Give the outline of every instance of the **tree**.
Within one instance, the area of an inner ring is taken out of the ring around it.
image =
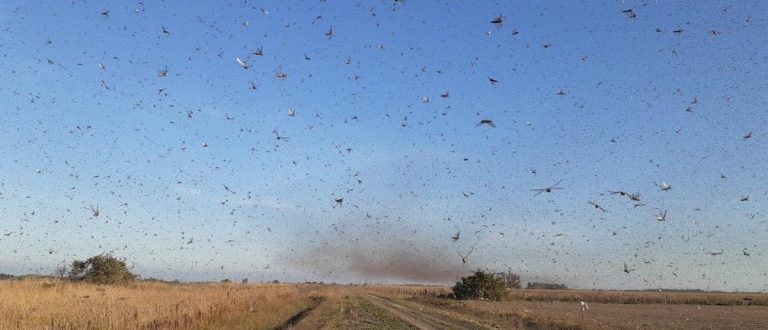
[[[506,293],[506,285],[504,280],[498,277],[493,274],[478,270],[472,276],[464,277],[453,287],[453,294],[456,299],[479,299],[500,300]]]
[[[0,280],[7,280],[14,279],[17,277],[14,275],[12,275],[4,273],[0,273]]]
[[[521,288],[520,276],[509,271],[505,272],[507,273],[500,273],[496,274],[496,276],[504,281],[506,286],[509,288],[517,288],[517,289]]]
[[[53,275],[61,279],[64,279],[67,273],[67,269],[66,265],[61,265],[59,266],[55,267]]]
[[[104,254],[91,257],[87,261],[74,260],[70,268],[69,279],[77,281],[83,281],[100,284],[109,284],[126,283],[134,280],[137,277],[129,271],[124,259],[118,259],[109,254]]]

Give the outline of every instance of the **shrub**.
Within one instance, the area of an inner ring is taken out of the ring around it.
[[[506,293],[506,284],[504,280],[493,274],[478,270],[472,276],[464,277],[453,287],[453,294],[456,299],[477,299],[500,300]]]
[[[123,284],[135,280],[136,276],[129,271],[127,266],[125,260],[118,259],[108,254],[103,254],[92,257],[85,261],[75,260],[72,263],[68,278],[77,281],[83,281],[100,284],[115,284],[119,283]]]

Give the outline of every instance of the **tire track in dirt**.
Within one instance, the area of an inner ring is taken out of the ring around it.
[[[408,313],[406,313],[403,309],[399,309],[393,306],[394,304],[387,302],[380,298],[368,295],[365,295],[365,298],[369,300],[372,304],[378,307],[388,311],[397,317],[414,326],[422,330],[438,330],[442,328],[433,326],[414,317]]]
[[[291,317],[282,324],[274,328],[274,330],[279,330],[290,329],[297,325],[302,320],[312,311],[325,301],[327,299],[324,297],[311,297],[313,303],[309,306]]]
[[[464,321],[452,319],[448,317],[439,318],[420,311],[415,310],[375,296],[366,294],[364,297],[377,307],[384,309],[412,325],[422,330],[455,329],[485,329],[480,325],[473,326],[467,325]]]
[[[294,327],[294,329],[301,330],[318,330],[347,329],[376,330],[382,329],[401,330],[415,330],[419,329],[393,314],[388,310],[381,308],[374,304],[357,292],[345,292],[345,295],[336,295],[331,297],[324,303],[314,310],[305,318]]]

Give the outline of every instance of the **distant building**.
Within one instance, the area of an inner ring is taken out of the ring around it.
[[[528,282],[526,288],[527,289],[537,289],[558,290],[566,290],[568,289],[566,285],[564,284],[549,283],[533,282]]]

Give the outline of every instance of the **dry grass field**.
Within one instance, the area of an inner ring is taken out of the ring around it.
[[[439,297],[450,292],[450,288],[433,286],[345,286],[292,284],[236,284],[232,283],[174,284],[140,281],[127,285],[100,286],[92,284],[64,282],[46,279],[0,281],[0,329],[278,329],[291,327],[301,329],[595,329],[768,329],[768,294],[593,291],[514,290],[502,301],[455,301]],[[580,301],[587,301],[590,308],[581,314]]]
[[[589,309],[585,311],[582,318],[580,302],[508,300],[499,302],[479,301],[455,301],[430,297],[412,297],[396,300],[401,304],[415,308],[438,310],[442,313],[473,320],[492,328],[518,329],[522,328],[543,329],[768,329],[768,306],[661,304],[654,303],[644,304],[588,303]]]
[[[273,328],[283,323],[293,315],[313,304],[316,297],[322,296],[325,289],[318,286],[281,284],[174,284],[138,282],[124,286],[117,285],[103,286],[91,284],[32,279],[17,281],[0,281],[0,329],[209,329],[228,328],[233,329]]]
[[[599,291],[565,290],[519,289],[510,291],[509,300],[548,301],[579,302],[584,301],[595,303],[618,304],[682,304],[735,306],[740,305],[755,305],[768,306],[768,295],[751,293],[731,293],[688,291]]]

